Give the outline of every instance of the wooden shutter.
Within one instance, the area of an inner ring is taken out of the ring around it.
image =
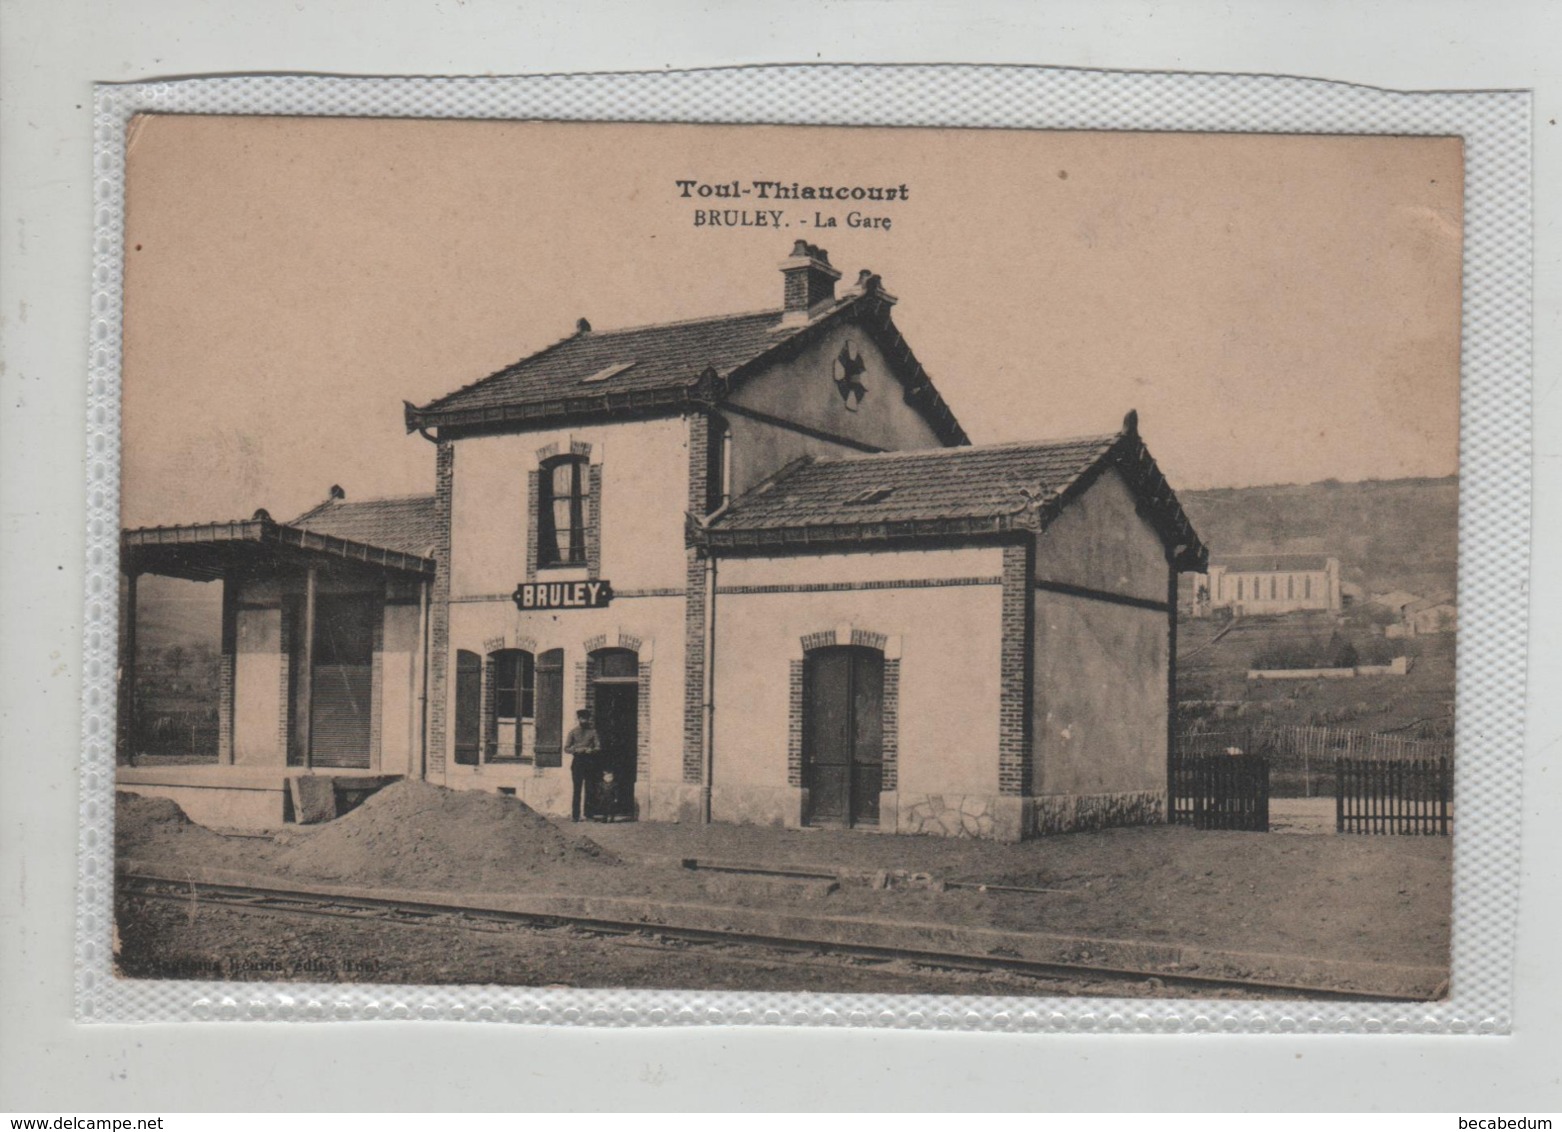
[[[455,762],[461,765],[477,765],[481,737],[482,659],[478,654],[461,649],[457,654],[455,698]]]
[[[555,649],[539,654],[535,664],[535,766],[544,767],[562,765],[563,729],[564,653],[562,649]]]

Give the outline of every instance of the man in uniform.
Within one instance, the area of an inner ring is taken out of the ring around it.
[[[590,802],[589,791],[593,788],[598,767],[600,751],[600,741],[592,722],[591,712],[587,709],[577,711],[577,725],[568,733],[564,749],[571,755],[572,797],[572,822],[580,822],[584,805],[589,808]]]

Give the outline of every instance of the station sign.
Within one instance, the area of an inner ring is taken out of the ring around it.
[[[610,605],[613,594],[611,583],[604,579],[587,579],[577,581],[555,582],[526,582],[519,584],[512,597],[518,608],[524,611],[533,610],[586,609],[604,608]]]

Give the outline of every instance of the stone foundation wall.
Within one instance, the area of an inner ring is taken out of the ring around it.
[[[1085,795],[1065,795],[1021,798],[998,794],[914,794],[887,792],[880,794],[880,829],[887,832],[1010,841],[1067,832],[1085,831],[1117,826],[1156,824],[1165,821],[1166,796],[1164,791]]]
[[[639,820],[686,823],[698,823],[702,817],[702,791],[699,784],[638,779],[635,792]]]
[[[903,792],[880,794],[880,829],[900,833],[1016,841],[1024,835],[1023,798],[993,794],[910,794]]]
[[[453,790],[513,791],[515,796],[539,813],[566,816],[570,813],[572,782],[568,767],[538,768],[528,764],[485,764],[476,767],[452,766],[444,784]]]
[[[1095,830],[1111,827],[1164,823],[1166,812],[1166,793],[1162,790],[1085,795],[1055,795],[1027,799],[1026,836],[1031,837],[1060,833]]]
[[[550,773],[522,778],[516,784],[516,795],[534,810],[543,813],[563,816],[570,812],[572,792],[572,782],[567,768],[561,768],[563,773]]]
[[[802,824],[803,800],[803,789],[799,787],[723,786],[718,784],[714,787],[712,797],[712,814],[715,821],[775,827],[797,828]]]

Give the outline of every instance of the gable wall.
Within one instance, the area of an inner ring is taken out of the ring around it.
[[[796,423],[816,431],[889,450],[940,447],[941,443],[922,415],[904,401],[904,388],[890,372],[888,361],[862,327],[848,324],[830,333],[798,356],[740,384],[728,398],[732,403]],[[733,495],[740,494],[799,456],[829,457],[859,454],[861,450],[732,414],[727,414],[733,437],[732,465]],[[868,367],[858,378],[867,390],[856,412],[848,409],[836,386],[834,360],[847,342]]]
[[[1167,596],[1167,563],[1162,541],[1151,525],[1137,514],[1134,496],[1120,472],[1109,468],[1078,498],[1071,502],[1038,538],[1035,565],[1036,579],[1097,589],[1163,603]]]
[[[1117,470],[1108,470],[1037,537],[1034,575],[1038,582],[1054,582],[1096,591],[1098,597],[1037,588],[1032,596],[1035,640],[1032,726],[1033,792],[1043,795],[1094,795],[1165,791],[1168,698],[1171,660],[1170,615],[1166,608],[1170,570],[1158,534],[1136,513],[1133,495]],[[1111,595],[1160,605],[1160,609],[1105,599]]]

